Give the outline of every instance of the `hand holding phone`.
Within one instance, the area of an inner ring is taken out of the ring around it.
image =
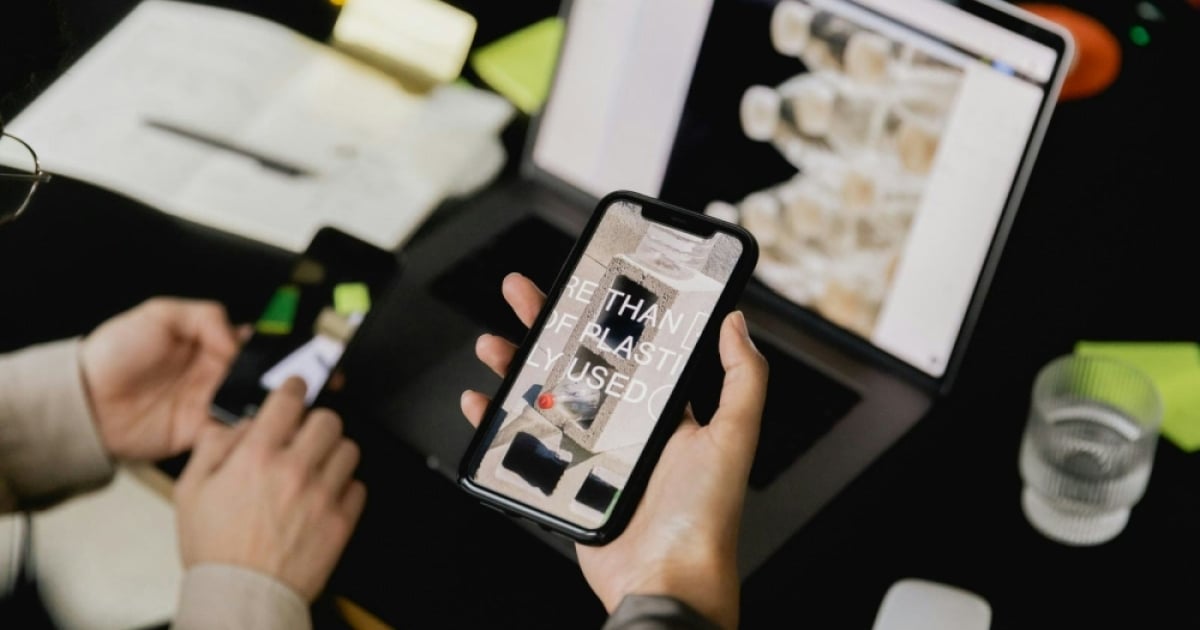
[[[79,367],[98,435],[106,451],[117,460],[158,461],[190,449],[200,431],[210,423],[206,398],[218,386],[238,348],[237,338],[222,304],[214,301],[156,296],[105,321],[79,343]]]
[[[650,481],[649,487],[627,530],[605,546],[577,545],[577,556],[586,580],[610,612],[629,594],[671,595],[685,602],[722,627],[737,627],[739,584],[736,562],[736,540],[749,472],[757,442],[767,379],[767,364],[746,333],[741,313],[732,313],[721,326],[719,346],[721,363],[726,372],[720,406],[709,423],[701,428],[689,413],[669,440]],[[514,273],[505,278],[502,294],[526,327],[534,323],[546,298],[529,279]],[[507,375],[516,349],[507,339],[483,334],[476,345],[476,355],[500,377]],[[462,397],[462,411],[469,421],[478,426],[491,402],[483,393],[467,390]]]
[[[757,260],[757,244],[743,228],[623,190],[603,198],[571,255],[504,379],[461,463],[460,485],[483,502],[586,544],[608,544],[628,525],[662,450],[684,413],[686,384],[696,357],[714,351],[719,327],[735,302]]]

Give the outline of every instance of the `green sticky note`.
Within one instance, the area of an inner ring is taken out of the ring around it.
[[[1081,355],[1104,356],[1124,361],[1138,368],[1147,374],[1155,384],[1163,400],[1164,412],[1162,426],[1162,434],[1187,453],[1200,449],[1200,344],[1184,342],[1081,341],[1076,344],[1075,353]]]
[[[509,100],[526,114],[533,114],[544,102],[548,93],[563,34],[563,23],[561,18],[550,16],[483,46],[471,54],[470,63],[476,74],[494,90]]]
[[[367,286],[363,283],[339,283],[334,288],[334,308],[337,313],[344,316],[367,313],[371,306],[370,294]]]
[[[270,335],[285,335],[291,332],[299,301],[300,293],[298,286],[288,284],[278,287],[257,322],[255,327],[258,333]]]

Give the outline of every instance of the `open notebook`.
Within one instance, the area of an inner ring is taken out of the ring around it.
[[[442,200],[480,185],[499,172],[506,158],[498,134],[516,112],[508,102],[494,93],[461,84],[444,84],[427,93],[412,93],[385,72],[265,18],[228,9],[166,0],[151,0],[141,3],[6,127],[36,147],[45,168],[126,194],[172,214],[300,252],[321,225],[332,225],[388,249],[400,246]]]

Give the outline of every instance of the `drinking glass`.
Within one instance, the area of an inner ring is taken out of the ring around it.
[[[1030,525],[1051,539],[1070,545],[1096,545],[1112,539],[1125,528],[1132,508],[1142,498],[1150,476],[1164,408],[1154,383],[1141,370],[1117,360],[1099,357],[1068,355],[1056,358],[1038,371],[1032,391],[1030,409],[1020,450],[1019,469],[1023,481],[1022,506]]]

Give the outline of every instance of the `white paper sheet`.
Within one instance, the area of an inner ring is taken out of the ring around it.
[[[499,171],[495,155],[501,129],[515,113],[510,103],[494,93],[464,85],[446,84],[427,94],[412,94],[383,72],[267,19],[231,10],[171,0],[146,0],[7,126],[35,147],[47,170],[82,179],[141,200],[167,212],[301,252],[321,225],[333,225],[390,250],[404,241],[442,200],[462,188],[462,181],[479,182],[479,167]],[[247,155],[164,129],[181,129],[309,173],[299,177],[280,172]]]

